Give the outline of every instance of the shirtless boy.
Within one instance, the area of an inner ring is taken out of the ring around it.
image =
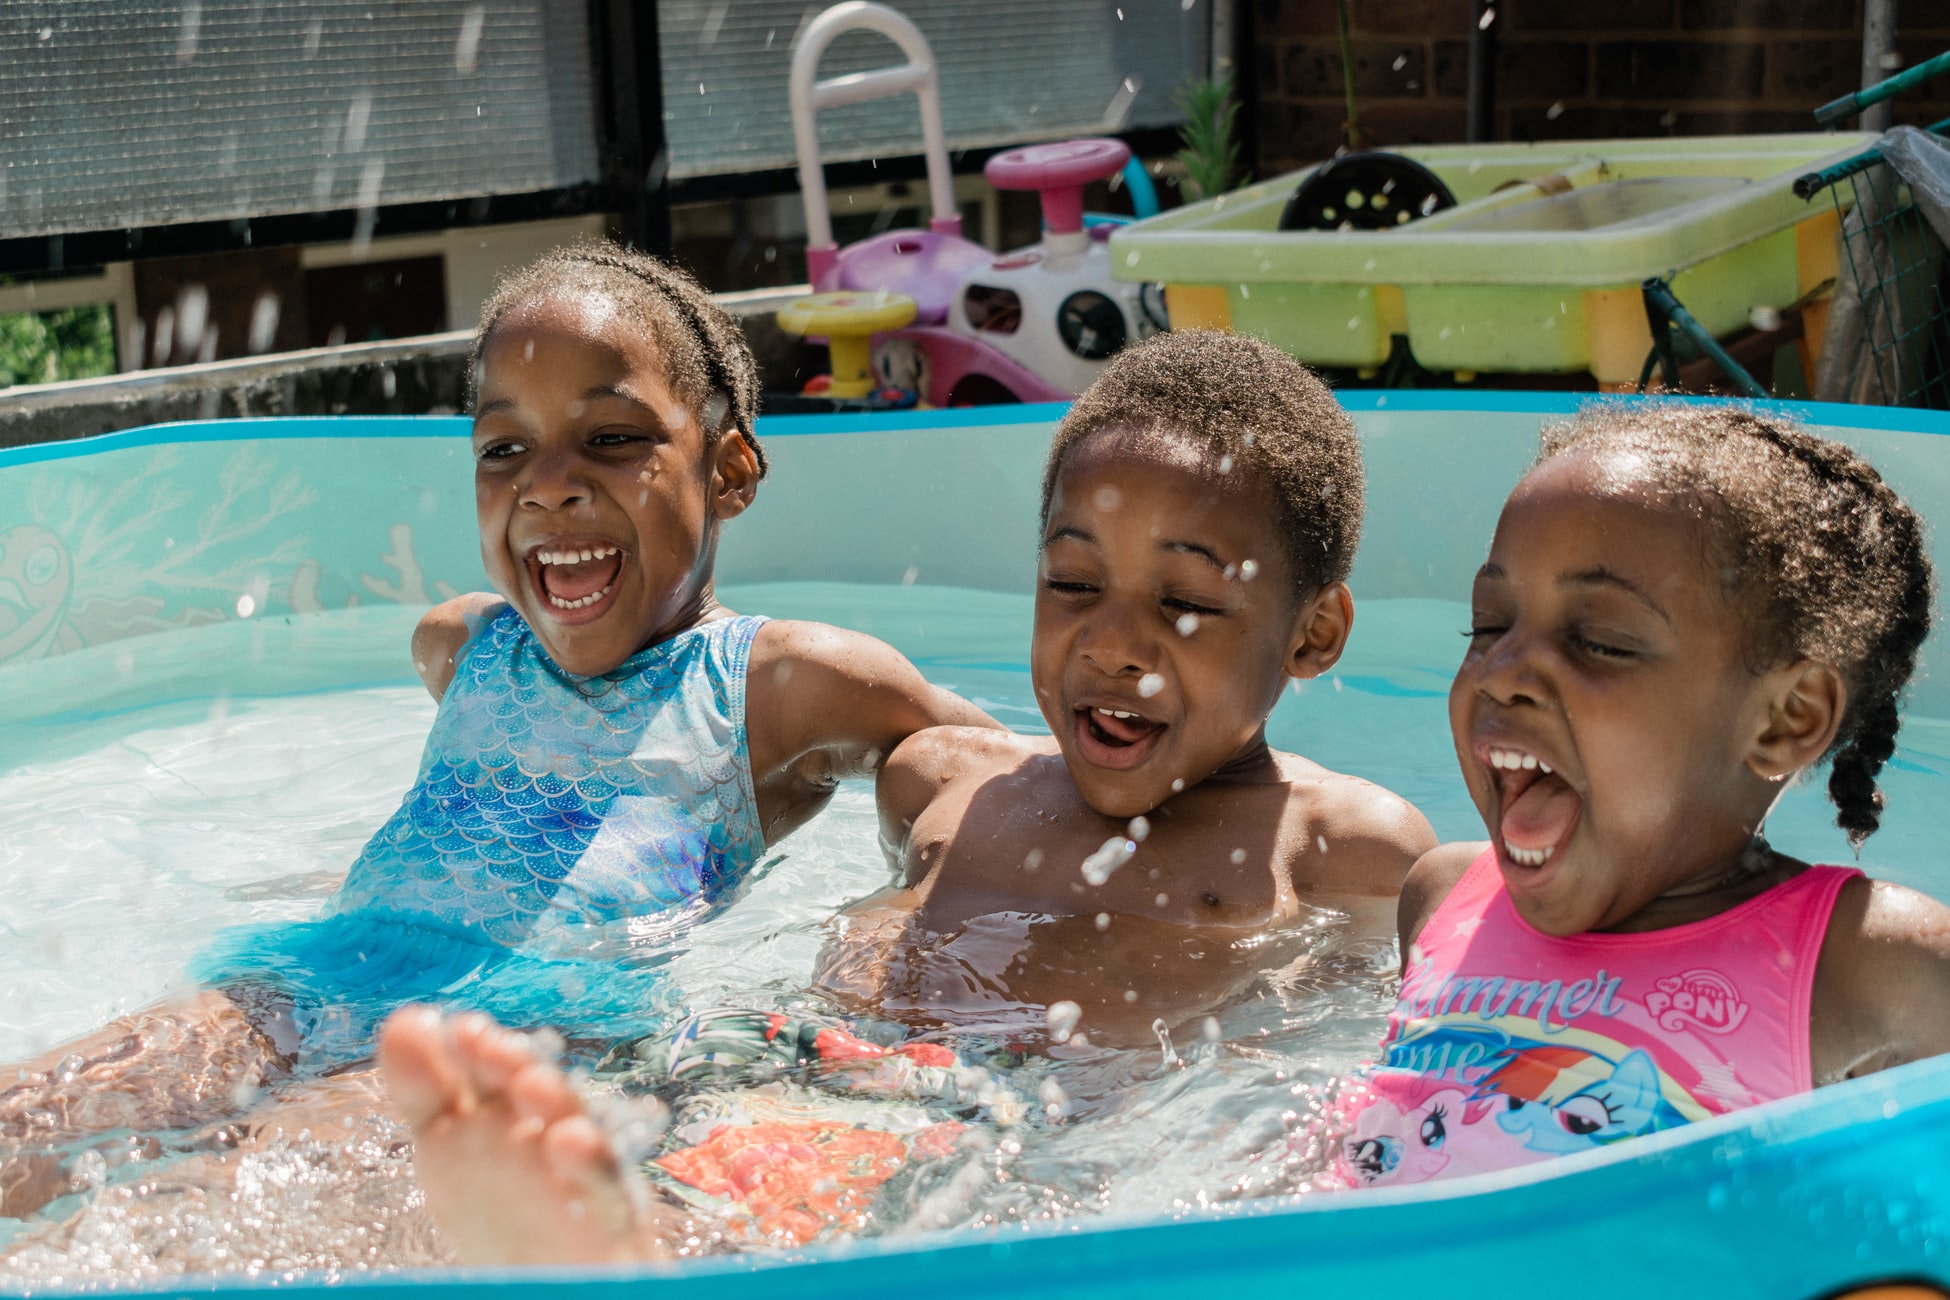
[[[1031,668],[1049,739],[940,727],[903,741],[877,778],[881,821],[901,882],[855,909],[857,931],[828,965],[827,982],[895,1013],[917,1008],[960,1025],[995,1008],[932,1004],[922,938],[976,930],[999,912],[1035,917],[993,973],[1008,1007],[1077,1001],[1084,1032],[1118,1039],[1159,1017],[1175,1024],[1228,998],[1268,955],[1237,941],[1287,928],[1313,902],[1373,916],[1381,927],[1408,867],[1435,842],[1427,821],[1396,795],[1267,746],[1264,723],[1288,682],[1320,675],[1338,660],[1354,618],[1347,584],[1362,513],[1362,474],[1353,425],[1311,373],[1265,344],[1226,334],[1171,333],[1125,352],[1062,421],[1049,456]],[[680,1210],[635,1196],[609,1145],[559,1071],[483,1018],[405,1011],[387,1025],[380,1057],[394,1101],[415,1132],[428,1202],[464,1257],[490,1263],[628,1259],[666,1256],[684,1228]]]

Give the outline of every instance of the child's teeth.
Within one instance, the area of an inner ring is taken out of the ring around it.
[[[1506,844],[1505,849],[1510,858],[1519,865],[1530,867],[1538,867],[1547,862],[1554,852],[1554,846],[1537,849],[1524,849]]]
[[[565,599],[549,594],[549,600],[558,609],[571,610],[591,605],[605,597],[611,588],[606,587],[600,591],[574,600]]]
[[[537,560],[544,565],[559,564],[569,564],[607,558],[618,553],[617,548],[604,546],[591,549],[556,551],[542,551],[537,553]]]
[[[1515,751],[1492,749],[1489,753],[1489,759],[1492,767],[1501,770],[1537,770],[1547,775],[1552,773],[1551,767],[1532,754]]]
[[[1137,717],[1135,713],[1124,711],[1101,708],[1100,706],[1097,711],[1108,716],[1120,719],[1129,719]]]

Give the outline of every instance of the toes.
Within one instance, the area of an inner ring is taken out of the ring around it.
[[[537,1061],[528,1036],[503,1028],[487,1016],[477,1013],[466,1013],[450,1020],[449,1036],[460,1069],[465,1072],[473,1086],[483,1095],[499,1094],[506,1091],[514,1078]]]
[[[432,1007],[408,1006],[391,1015],[381,1029],[377,1055],[388,1093],[399,1116],[417,1133],[441,1114],[467,1108],[473,1099],[450,1044],[442,1016]]]
[[[531,1059],[507,1081],[506,1095],[517,1114],[546,1125],[586,1114],[583,1100],[575,1091],[567,1074],[554,1065]]]

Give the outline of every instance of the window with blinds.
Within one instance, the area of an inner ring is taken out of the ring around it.
[[[927,37],[939,67],[944,123],[950,148],[974,148],[1170,125],[1182,120],[1174,100],[1187,81],[1204,76],[1209,65],[1209,0],[893,0]],[[795,162],[787,90],[791,47],[801,26],[825,6],[805,0],[661,0],[658,6],[669,175],[676,178],[790,167]],[[920,129],[913,96],[829,109],[819,119],[822,157],[829,162],[919,153]],[[905,61],[890,40],[858,31],[837,39],[822,61],[818,75],[825,78]]]
[[[552,190],[599,178],[587,12],[581,0],[39,0],[0,6],[0,236],[44,235]]]

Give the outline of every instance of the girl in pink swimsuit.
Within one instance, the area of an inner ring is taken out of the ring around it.
[[[1679,407],[1599,409],[1546,434],[1541,458],[1510,497],[1473,590],[1470,644],[1449,696],[1457,757],[1491,840],[1434,849],[1410,873],[1400,906],[1404,982],[1378,1060],[1354,1105],[1333,1180],[1348,1185],[1400,1184],[1512,1167],[1669,1128],[1950,1049],[1950,908],[1847,867],[1808,866],[1769,847],[1760,829],[1786,783],[1828,758],[1837,822],[1857,847],[1876,829],[1883,801],[1875,780],[1894,747],[1898,699],[1929,626],[1933,579],[1918,518],[1853,451],[1740,409]]]

